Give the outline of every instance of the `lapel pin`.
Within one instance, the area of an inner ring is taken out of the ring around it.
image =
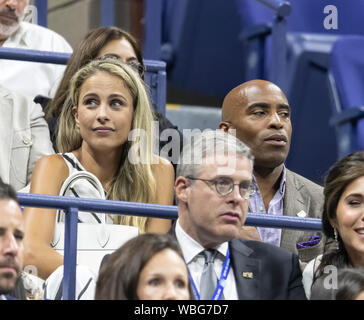
[[[242,275],[242,277],[246,278],[253,279],[253,272],[243,272]]]
[[[301,211],[297,213],[297,216],[303,218],[305,218],[307,215],[305,211],[301,210]]]

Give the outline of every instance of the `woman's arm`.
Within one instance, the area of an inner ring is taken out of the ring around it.
[[[31,265],[36,267],[39,277],[45,279],[58,267],[63,264],[63,257],[54,250],[50,244],[53,239],[56,215],[56,210],[52,209],[45,209],[26,207],[24,211],[25,223],[24,254],[24,266]],[[60,155],[53,155],[43,157],[37,162],[32,175],[31,182],[30,192],[40,194],[58,195],[62,184],[69,174],[67,166],[63,159]]]
[[[173,205],[174,189],[174,170],[172,164],[167,160],[158,156],[158,163],[153,165],[152,166],[152,170],[156,180],[157,195],[155,204]],[[166,233],[170,230],[171,226],[171,220],[167,219],[149,218],[147,225],[147,233]]]

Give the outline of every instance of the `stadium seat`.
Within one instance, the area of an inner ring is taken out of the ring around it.
[[[155,110],[165,115],[166,97],[167,84],[166,81],[167,78],[166,73],[166,63],[162,61],[152,60],[143,60],[146,70],[144,78],[150,93],[152,103],[154,110]]]
[[[364,36],[343,36],[334,43],[331,53],[329,70],[332,105],[332,116],[329,123],[334,126],[336,130],[338,149],[338,157],[341,158],[352,152],[360,150],[364,150],[364,64],[364,58],[362,54],[364,51]]]
[[[339,152],[334,128],[329,123],[329,118],[332,113],[331,102],[331,90],[328,84],[328,73],[331,51],[335,42],[344,35],[364,33],[364,29],[359,27],[362,23],[362,19],[364,11],[364,2],[352,0],[343,1],[337,0],[328,1],[322,0],[307,0],[303,1],[290,1],[292,5],[292,11],[287,20],[287,75],[288,83],[286,93],[293,109],[292,119],[293,131],[292,143],[293,147],[286,162],[287,166],[307,177],[320,183],[326,171],[337,159]],[[328,29],[324,23],[329,14],[324,12],[326,5],[335,6],[337,15],[337,28]]]
[[[191,93],[215,97],[222,97],[234,87],[243,81],[245,59],[243,47],[239,37],[241,27],[235,1],[206,0],[165,0],[162,7],[163,13],[162,17],[163,21],[160,31],[162,35],[160,57],[153,56],[153,52],[158,51],[144,48],[144,58],[149,59],[162,59],[167,62],[167,71],[168,83],[175,88],[187,91]],[[152,46],[157,44],[147,40],[154,35],[146,29],[146,36],[145,43]],[[156,10],[155,6],[149,5],[150,10]],[[152,4],[154,0],[149,0]]]
[[[182,131],[185,137],[189,136],[191,132],[184,129],[198,129],[202,131],[206,129],[210,129],[214,130],[217,129],[219,124],[221,120],[221,108],[198,106],[179,105],[175,106],[171,106],[167,107],[166,114],[167,118],[178,127],[178,129]]]
[[[272,35],[272,27],[276,18],[274,12],[260,3],[269,0],[236,0],[232,1],[212,0],[163,0],[161,54],[167,62],[167,70],[168,84],[174,87],[181,88],[188,92],[209,96],[222,97],[231,89],[242,82],[255,78],[272,79],[271,65],[277,67],[272,61],[272,54],[280,50],[273,50]],[[286,162],[286,166],[310,179],[320,183],[327,169],[337,158],[338,152],[334,128],[328,124],[331,111],[330,93],[328,83],[328,72],[330,53],[334,42],[343,35],[352,34],[364,34],[364,29],[360,27],[363,21],[364,1],[350,0],[286,0],[291,6],[291,11],[282,27],[286,34],[287,53],[284,66],[286,71],[279,67],[281,81],[275,82],[283,89],[292,107],[292,123],[293,127],[292,148]],[[331,13],[327,9],[336,8],[337,27],[329,28],[326,23]],[[277,3],[281,0],[271,0]]]

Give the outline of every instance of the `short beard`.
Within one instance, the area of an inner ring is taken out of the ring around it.
[[[17,23],[12,25],[5,25],[1,23],[0,24],[0,39],[6,39],[13,35],[19,28],[20,26],[20,22]]]
[[[0,40],[5,40],[14,34],[18,30],[20,26],[20,22],[24,19],[25,13],[25,9],[22,15],[15,13],[18,19],[18,21],[10,25],[6,24],[0,22]]]

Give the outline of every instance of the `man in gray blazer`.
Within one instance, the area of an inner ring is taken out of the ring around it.
[[[279,87],[270,82],[262,80],[253,80],[244,83],[231,90],[224,99],[222,110],[222,121],[218,128],[235,135],[250,147],[255,158],[253,183],[257,188],[258,192],[250,198],[249,212],[278,215],[287,215],[303,217],[321,218],[323,202],[323,191],[322,187],[287,169],[284,164],[289,152],[292,132],[290,106],[284,94]],[[244,227],[240,233],[243,238],[265,241],[289,250],[299,255],[301,262],[306,263],[323,252],[324,242],[322,233],[283,229]]]
[[[306,299],[302,283],[302,276],[297,255],[285,250],[263,242],[241,239],[237,238],[245,221],[249,203],[249,195],[253,194],[255,190],[251,189],[253,158],[250,149],[235,137],[220,130],[201,133],[184,146],[177,169],[177,176],[175,184],[175,189],[178,206],[178,220],[170,233],[175,236],[180,246],[189,270],[191,283],[196,299],[224,299],[228,300],[245,299]]]
[[[10,91],[0,85],[0,106],[1,110],[0,123],[0,142],[1,146],[0,163],[0,176],[5,183],[9,183],[16,191],[27,191],[26,187],[30,182],[31,175],[36,162],[42,156],[54,153],[50,139],[48,126],[44,118],[44,114],[40,105],[36,104],[29,99],[19,94]]]

